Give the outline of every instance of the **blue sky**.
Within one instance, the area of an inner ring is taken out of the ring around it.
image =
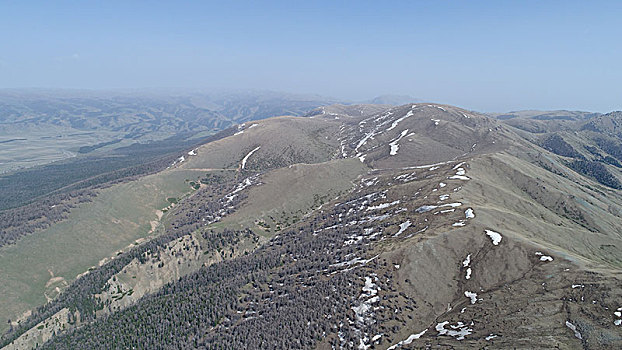
[[[22,88],[26,87],[103,89],[120,88],[181,87],[188,88],[264,89],[298,93],[312,93],[352,100],[363,100],[382,94],[406,94],[416,98],[453,104],[482,111],[503,111],[521,109],[577,109],[603,112],[622,108],[622,2],[572,1],[281,1],[259,2],[218,1],[0,1],[0,88]]]

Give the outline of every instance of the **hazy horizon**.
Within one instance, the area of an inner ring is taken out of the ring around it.
[[[417,99],[450,104],[485,112],[533,109],[560,109],[605,112],[622,109],[622,73],[617,58],[622,51],[615,43],[622,34],[616,20],[622,12],[622,4],[615,2],[481,2],[475,3],[421,2],[409,3],[341,2],[251,4],[242,2],[194,4],[121,2],[113,1],[100,4],[63,2],[51,3],[2,3],[0,14],[0,88],[6,89],[151,90],[165,89],[254,90],[320,95],[351,102],[368,100],[384,94],[407,95]]]

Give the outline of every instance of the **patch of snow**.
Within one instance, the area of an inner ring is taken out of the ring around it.
[[[374,288],[376,285],[371,277],[365,277],[365,282],[362,290],[365,294],[366,292],[366,296],[374,296],[376,295],[378,290]]]
[[[401,203],[399,202],[401,201],[397,200],[389,203],[383,203],[375,206],[371,206],[366,209],[367,211],[372,210],[384,209],[389,207]]]
[[[395,237],[399,236],[402,233],[409,227],[411,226],[411,222],[412,221],[408,220],[407,221],[401,224],[400,223],[400,227],[399,231],[393,236]]]
[[[450,197],[449,194],[444,194],[440,196],[439,195],[439,200],[442,201],[446,200]]]
[[[469,267],[470,268],[467,268],[465,277],[468,281],[470,279],[472,271],[473,270]]]
[[[468,254],[464,261],[461,263],[463,263],[463,267],[468,267],[470,264],[471,258],[471,254]]]
[[[399,150],[399,146],[398,142],[408,133],[408,129],[404,129],[406,130],[403,130],[398,138],[391,142],[390,143],[390,155],[392,156],[396,155],[398,150]]]
[[[180,163],[184,161],[185,161],[185,157],[183,156],[182,156],[178,158],[178,160]]]
[[[457,222],[451,225],[454,227],[461,227],[466,226],[466,223],[464,221],[461,221]]]
[[[407,345],[411,343],[415,340],[420,338],[422,336],[427,332],[427,329],[419,333],[410,335],[408,338],[395,344],[388,348],[386,349],[389,350],[393,350],[403,345]]]
[[[491,334],[485,338],[486,341],[490,341],[490,340],[495,338],[499,336],[492,334]]]
[[[378,178],[376,177],[372,179],[366,179],[362,180],[365,187],[368,187],[377,184],[377,182]]]
[[[408,182],[415,180],[417,178],[416,173],[417,172],[411,172],[413,173],[408,173],[399,175],[394,178],[394,180],[397,180],[405,183]]]
[[[550,256],[541,256],[540,259],[540,261],[553,261],[553,258]]]
[[[440,182],[439,185],[440,188],[442,188],[446,186],[446,184],[442,182]]]
[[[430,120],[434,122],[434,125],[438,126],[440,121],[439,119],[432,119]]]
[[[237,193],[243,190],[249,186],[252,185],[250,178],[246,178],[245,180],[238,184],[238,185],[235,190],[234,190],[223,198],[227,198],[227,202],[231,202],[237,195]]]
[[[582,284],[574,284],[570,287],[572,287],[572,289],[579,288],[584,288],[584,285]]]
[[[455,170],[461,167],[466,163],[464,162],[462,162],[458,164],[453,167],[452,170]]]
[[[247,154],[242,160],[241,167],[241,169],[245,169],[245,166],[248,159],[252,154],[261,148],[261,146],[258,146]]]
[[[485,230],[486,235],[487,235],[491,238],[493,245],[497,245],[501,242],[502,238],[501,234],[497,232],[490,230]]]
[[[425,205],[420,207],[415,210],[416,213],[423,213],[428,212],[437,208],[446,207],[450,207],[454,208],[462,205],[462,203],[457,202],[455,203],[449,203],[441,205]]]
[[[424,228],[417,231],[406,236],[406,238],[412,237],[413,235],[424,232],[429,228],[429,226],[425,226]]]
[[[614,325],[618,326],[622,325],[622,319],[619,319],[614,321]]]
[[[399,269],[400,267],[400,265],[398,264],[396,264],[394,265],[395,269]]]
[[[465,169],[463,168],[458,168],[456,172],[456,175],[465,175],[466,173]]]
[[[454,337],[458,340],[463,340],[466,335],[472,334],[472,329],[469,328],[461,322],[458,322],[455,326],[450,324],[451,329],[445,329],[445,327],[450,321],[443,321],[445,322],[438,323],[435,328],[439,335],[446,335]]]
[[[471,304],[475,304],[477,300],[477,293],[471,292],[469,291],[465,291],[465,296],[470,299]]]
[[[196,150],[192,150],[188,152],[188,155],[192,156],[196,156],[197,155]]]
[[[407,113],[407,114],[400,118],[394,121],[392,124],[386,131],[389,131],[395,128],[400,122],[409,117],[413,115],[413,114],[412,110]]]
[[[474,212],[472,208],[469,208],[465,210],[465,213],[466,219],[471,219],[475,217],[475,216]]]
[[[567,327],[573,331],[575,336],[576,337],[581,340],[583,339],[581,334],[577,329],[575,325],[568,321],[565,322],[565,323]]]
[[[363,155],[358,157],[361,162],[364,163],[366,156],[367,155]]]
[[[408,167],[401,168],[404,170],[415,169],[421,169],[428,168],[433,166],[442,165],[449,163],[451,162],[440,162],[438,163],[426,165],[420,165]]]
[[[389,214],[385,214],[381,215],[369,216],[361,219],[358,223],[366,223],[376,221],[381,221],[391,217],[391,215]]]
[[[454,176],[449,177],[449,179],[464,180],[470,180],[470,178],[466,176],[456,175],[452,175]]]
[[[253,124],[252,125],[247,128],[250,129],[259,125],[260,124],[255,123]]]

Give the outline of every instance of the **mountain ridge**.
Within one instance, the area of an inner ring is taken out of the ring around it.
[[[535,134],[485,115],[442,104],[416,103],[393,107],[331,106],[310,112],[307,118],[278,117],[239,126],[236,133],[192,150],[163,173],[192,172],[204,177],[190,194],[166,211],[161,243],[135,247],[77,280],[66,292],[32,315],[7,341],[17,348],[33,346],[33,338],[51,348],[100,347],[139,344],[157,348],[178,347],[215,348],[219,345],[253,348],[400,348],[404,347],[517,348],[549,347],[601,349],[618,346],[622,340],[615,313],[622,293],[618,287],[622,257],[616,247],[622,244],[620,220],[622,193],[573,168],[575,158],[544,149]],[[151,270],[160,271],[155,289],[147,290],[130,276],[140,270],[143,281]],[[55,316],[59,323],[70,329],[55,337],[46,326]],[[603,164],[612,176],[621,176],[617,167]],[[320,174],[324,188],[310,182]],[[572,144],[592,140],[578,137]],[[175,273],[181,264],[184,274]]]

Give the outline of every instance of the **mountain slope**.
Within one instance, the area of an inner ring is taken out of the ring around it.
[[[622,347],[621,283],[622,192],[574,170],[569,157],[545,150],[537,137],[498,120],[451,106],[421,103],[396,107],[330,106],[311,113],[314,118],[274,118],[240,126],[236,134],[204,145],[180,158],[165,173],[192,171],[203,172],[195,192],[166,211],[164,232],[152,241],[140,245],[78,279],[59,296],[5,336],[8,349],[33,347],[37,342],[45,348],[247,348],[251,349],[314,348],[404,349],[409,348],[524,348],[604,349]],[[583,147],[583,137],[572,140]]]

